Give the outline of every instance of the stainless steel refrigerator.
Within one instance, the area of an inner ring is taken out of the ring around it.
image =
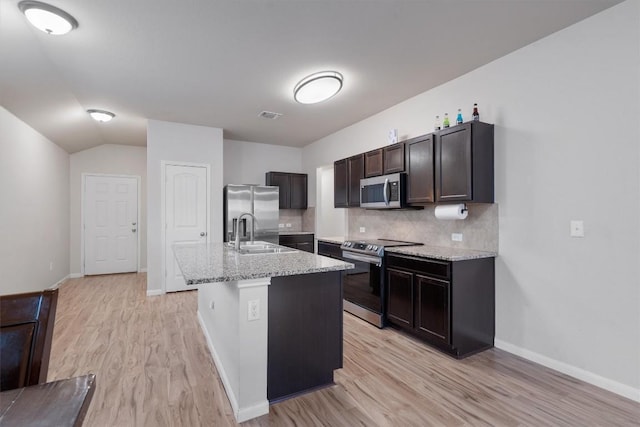
[[[250,239],[252,227],[255,241],[263,241],[279,244],[279,188],[275,186],[237,185],[230,184],[224,187],[224,241],[235,241],[236,232],[240,233],[240,241],[246,241]],[[255,222],[251,216],[244,216],[238,223],[238,218],[241,214],[247,212],[255,215]]]

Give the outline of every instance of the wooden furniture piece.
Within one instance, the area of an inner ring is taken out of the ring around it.
[[[463,201],[485,203],[494,203],[494,126],[483,122],[470,122],[444,129],[435,134],[435,196],[436,202],[444,202]]]
[[[365,177],[365,161],[364,154],[361,154],[334,162],[334,207],[360,207],[360,180]]]
[[[383,159],[384,154],[382,148],[374,150],[365,153],[365,177],[372,177],[382,175],[384,170]]]
[[[0,392],[0,424],[10,426],[30,427],[51,426],[61,427],[68,426],[81,426],[91,402],[95,388],[95,374],[91,374],[83,376],[72,378]]]
[[[435,201],[434,192],[434,134],[427,134],[405,141],[406,153],[407,177],[407,185],[406,192],[408,204],[419,204],[432,203]]]
[[[314,236],[313,232],[308,234],[283,234],[279,235],[279,245],[285,246],[304,251],[314,253]]]
[[[405,143],[397,143],[392,145],[384,147],[383,152],[383,157],[384,165],[383,174],[399,173],[405,171]]]
[[[280,172],[267,172],[265,179],[267,186],[279,186],[279,209],[307,209],[307,188],[308,178],[307,174]]]
[[[0,296],[0,352],[1,356],[0,371],[0,391],[9,390],[44,383],[46,383],[58,294],[58,289],[37,292]]]
[[[457,261],[445,261],[418,257],[386,253],[387,306],[387,318],[388,322],[418,337],[457,358],[462,358],[486,349],[493,347],[495,330],[495,286],[494,257]]]

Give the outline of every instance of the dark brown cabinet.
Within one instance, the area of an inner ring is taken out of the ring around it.
[[[432,203],[435,201],[434,194],[434,134],[428,134],[405,141],[407,173],[407,187],[406,191],[408,204],[417,204]]]
[[[283,234],[279,236],[279,243],[280,245],[289,247],[303,251],[314,253],[314,234],[310,233],[306,234]]]
[[[386,284],[387,300],[386,315],[389,323],[414,335],[457,358],[465,357],[493,346],[495,325],[495,288],[494,257],[460,261],[446,261],[387,253],[386,258]]]
[[[339,244],[322,241],[318,241],[318,249],[317,254],[333,258],[342,260],[342,254],[341,245]]]
[[[266,172],[266,186],[279,186],[279,209],[307,209],[307,174],[303,174],[282,172]]]
[[[334,207],[360,207],[360,181],[364,176],[365,165],[364,154],[360,154],[346,159],[339,160],[334,163]]]
[[[463,201],[487,203],[494,203],[494,126],[483,122],[469,122],[439,131],[436,135],[435,146],[435,202]]]
[[[383,153],[384,167],[383,174],[387,174],[403,172],[405,171],[405,143],[398,143],[383,148]]]
[[[371,151],[364,154],[365,158],[365,177],[369,177],[378,176],[383,174],[383,148]]]

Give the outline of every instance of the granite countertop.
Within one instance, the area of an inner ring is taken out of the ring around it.
[[[314,232],[308,231],[279,231],[279,235],[310,235],[314,234]]]
[[[475,259],[496,257],[498,254],[494,252],[490,252],[467,249],[424,245],[422,246],[409,246],[386,248],[384,252],[422,257],[450,261],[459,261]]]
[[[237,253],[225,243],[202,244],[179,244],[173,245],[173,250],[187,285],[192,285],[204,283],[234,281],[271,277],[296,275],[343,270],[354,268],[353,264],[301,251],[276,254],[250,254],[242,255]]]
[[[344,237],[317,237],[317,240],[331,243],[340,244],[344,243],[345,239]]]

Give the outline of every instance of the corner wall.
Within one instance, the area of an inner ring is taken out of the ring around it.
[[[223,137],[222,129],[153,120],[149,120],[147,128],[147,270],[147,294],[152,295],[164,293],[162,263],[163,251],[161,214],[161,161],[178,161],[210,165],[211,174],[210,181],[210,231],[209,242],[222,242],[222,236],[223,214],[222,210],[223,200]]]
[[[141,177],[139,200],[140,209],[139,216],[140,220],[138,228],[140,235],[140,270],[146,270],[147,264],[147,239],[146,190],[147,172],[146,147],[105,144],[97,147],[92,148],[71,154],[70,160],[70,271],[72,276],[79,276],[81,272],[81,233],[82,174],[89,173],[120,175],[135,175]]]
[[[310,200],[315,200],[315,169],[340,158],[382,146],[389,128],[398,128],[402,139],[431,132],[434,116],[448,111],[451,117],[460,106],[468,119],[474,101],[479,103],[481,120],[495,124],[495,178],[496,201],[499,205],[499,256],[496,261],[496,345],[505,349],[623,395],[640,401],[640,192],[640,126],[640,0],[629,0],[407,101],[320,140],[304,148],[303,165],[310,178]],[[569,220],[584,220],[586,238],[569,238]]]
[[[229,167],[224,168],[224,184],[250,184],[265,185],[265,173],[271,171],[293,172],[298,173],[302,172],[302,148],[279,146],[268,144],[231,140],[224,140],[224,164]]]
[[[0,201],[0,273],[0,294],[10,294],[43,290],[56,284],[69,275],[69,154],[37,132],[5,109],[0,106]]]

